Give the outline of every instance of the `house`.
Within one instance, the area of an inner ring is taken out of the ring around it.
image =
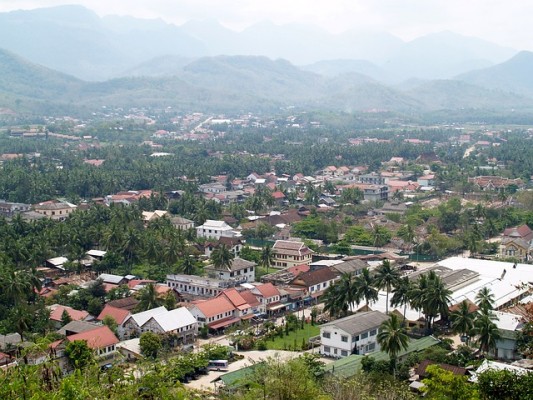
[[[306,264],[296,265],[297,266],[288,267],[269,274],[261,276],[261,282],[266,283],[270,282],[275,285],[288,285],[298,274],[310,271],[310,265]]]
[[[57,333],[61,335],[68,336],[75,334],[81,333],[87,331],[92,330],[100,326],[100,325],[93,323],[79,320],[81,321],[72,321],[67,324],[58,330]]]
[[[62,257],[57,257],[49,259],[45,261],[45,265],[50,268],[54,268],[65,271],[64,270],[63,264],[64,264],[69,261],[68,258],[64,257],[60,256]]]
[[[326,289],[339,279],[340,274],[331,267],[325,267],[314,270],[311,270],[307,272],[301,273],[293,279],[289,284],[293,287],[303,289],[307,296],[307,300],[316,299],[322,295]]]
[[[157,314],[166,313],[167,309],[163,306],[152,309],[134,314],[132,314],[126,318],[122,324],[121,330],[124,338],[131,338],[140,336],[141,333],[145,332],[143,327],[147,321],[148,321]]]
[[[118,308],[108,304],[107,303],[101,312],[96,319],[99,321],[103,321],[106,316],[110,316],[117,324],[117,333],[120,338],[124,337],[124,333],[123,324],[131,315],[130,311],[125,309]]]
[[[133,297],[126,297],[120,299],[114,300],[107,302],[107,305],[112,306],[116,308],[124,309],[130,311],[134,310],[137,306],[139,302],[138,300]]]
[[[496,311],[495,314],[497,318],[493,321],[498,328],[501,337],[496,342],[495,349],[491,350],[490,354],[495,358],[505,360],[514,360],[522,358],[517,350],[517,332],[521,330],[524,324],[523,319],[517,315],[505,312]]]
[[[374,185],[384,185],[388,182],[386,182],[386,178],[383,177],[379,174],[373,173],[369,173],[371,174],[366,174],[358,176],[358,182],[365,184]]]
[[[19,203],[7,202],[2,200],[1,202],[0,200],[0,215],[4,216],[5,217],[10,218],[17,214],[29,211],[31,210],[31,205],[29,204]]]
[[[369,267],[368,263],[362,260],[353,258],[355,259],[346,259],[339,263],[334,263],[336,264],[331,265],[331,268],[341,274],[347,273],[355,276],[361,274],[362,270]]]
[[[256,264],[238,257],[231,260],[231,265],[228,267],[217,268],[214,264],[212,264],[204,268],[204,270],[210,278],[228,281],[245,282],[255,282],[255,268]]]
[[[225,185],[218,183],[208,183],[199,186],[199,190],[204,193],[211,193],[216,194],[225,192],[227,189]]]
[[[321,325],[320,330],[321,342],[320,353],[324,355],[336,357],[345,357],[351,354],[366,354],[381,350],[377,341],[377,334],[382,323],[388,320],[388,316],[382,312],[376,311],[369,311],[352,315]]]
[[[47,217],[53,220],[63,221],[77,208],[75,205],[65,202],[54,200],[49,201],[36,204],[33,207],[34,211]]]
[[[142,214],[142,218],[145,223],[148,223],[153,221],[166,215],[167,215],[168,212],[163,210],[156,210],[154,211],[143,211]]]
[[[199,327],[207,326],[210,330],[218,330],[237,323],[241,321],[236,308],[224,295],[216,298],[196,302],[189,307],[189,310],[198,322]]]
[[[102,282],[106,284],[119,285],[125,284],[129,281],[123,276],[103,273],[98,276],[97,280],[102,280]]]
[[[417,182],[420,186],[427,187],[434,187],[435,185],[435,175],[433,174],[427,174],[429,175],[424,175],[417,178]]]
[[[232,289],[227,289],[220,293],[218,297],[223,296],[229,301],[231,302],[236,309],[237,316],[243,319],[248,319],[252,317],[256,311],[241,294],[242,293],[238,291],[234,288],[230,288]],[[254,295],[253,303],[255,304],[257,302],[257,298]]]
[[[68,342],[72,342],[80,340],[87,342],[88,347],[94,351],[100,365],[106,364],[116,356],[116,346],[119,342],[118,338],[114,335],[110,328],[104,325],[91,330],[86,331],[73,335],[67,336],[66,341]]]
[[[210,220],[206,220],[204,224],[196,228],[198,238],[199,237],[209,238],[213,239],[218,240],[222,237],[231,237],[229,238],[240,236],[230,225],[223,221]]]
[[[221,246],[221,245],[225,245],[235,257],[239,257],[241,251],[243,247],[243,241],[239,238],[222,237],[217,241],[207,241],[204,245],[204,254],[209,257],[210,257],[213,250]]]
[[[280,302],[281,298],[281,294],[277,287],[270,283],[265,283],[257,285],[252,289],[251,288],[251,293],[256,296],[260,303],[260,313],[266,313],[268,314],[272,312],[278,311],[286,307]]]
[[[499,248],[499,253],[500,257],[512,257],[517,259],[521,262],[526,262],[533,259],[533,231],[528,227],[530,226],[524,224],[518,227],[510,228],[505,229],[503,233]]]
[[[169,311],[164,310],[163,312],[152,315],[141,327],[141,332],[151,332],[161,334],[172,334],[174,337],[174,346],[181,344],[191,344],[198,332],[198,326],[196,318],[191,313],[185,306]]]
[[[292,267],[292,266],[311,263],[313,251],[306,246],[303,242],[290,241],[284,240],[277,240],[273,246],[274,258],[273,266],[280,268]]]
[[[57,304],[52,305],[47,307],[50,311],[50,320],[54,322],[54,323],[58,328],[64,325],[62,318],[64,312],[66,312],[72,321],[78,321],[87,320],[91,318],[88,312],[83,310],[76,310],[70,307]]]
[[[172,225],[177,229],[184,230],[193,229],[194,227],[194,221],[185,218],[180,216],[176,216],[170,218]]]

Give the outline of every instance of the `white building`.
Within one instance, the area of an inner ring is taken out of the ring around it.
[[[226,289],[237,286],[240,283],[236,280],[226,280],[203,277],[194,275],[176,274],[166,275],[166,285],[181,294],[186,294],[203,297],[215,297]]]
[[[365,354],[379,351],[380,348],[377,342],[377,334],[382,323],[388,320],[388,316],[378,311],[370,311],[356,314],[343,318],[321,325],[320,330],[321,342],[320,353],[328,356],[339,357],[345,357],[351,354]]]
[[[210,220],[206,220],[204,224],[196,228],[198,238],[199,237],[210,238],[218,240],[222,237],[237,237],[241,234],[237,232],[229,225],[223,221]]]
[[[210,278],[218,279],[226,281],[251,282],[255,282],[255,268],[256,264],[253,262],[245,260],[241,258],[234,258],[231,262],[230,267],[217,268],[213,265],[205,266],[205,271]]]

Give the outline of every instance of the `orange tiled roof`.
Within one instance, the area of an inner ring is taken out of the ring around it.
[[[118,308],[108,305],[107,304],[98,316],[97,319],[98,320],[102,321],[108,315],[112,317],[119,325],[123,323],[126,318],[130,315],[129,311],[124,309]]]
[[[70,342],[78,340],[86,341],[88,346],[92,349],[97,349],[113,345],[120,342],[110,329],[110,328],[106,326],[102,326],[95,329],[77,334],[72,335],[66,338]]]

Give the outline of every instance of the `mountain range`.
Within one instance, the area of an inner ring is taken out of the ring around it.
[[[99,82],[89,82],[33,63],[9,51],[0,50],[0,108],[9,108],[16,112],[45,114],[90,112],[103,106],[114,107],[171,107],[184,111],[241,112],[258,111],[275,111],[282,107],[294,106],[304,109],[319,109],[341,111],[392,111],[411,115],[441,110],[487,110],[498,112],[533,109],[533,98],[525,94],[512,93],[498,88],[493,77],[497,73],[503,83],[511,81],[519,85],[518,79],[513,75],[517,70],[527,71],[533,69],[533,53],[521,53],[505,63],[470,74],[462,80],[418,80],[402,85],[387,85],[363,74],[347,72],[332,77],[302,69],[283,59],[274,60],[261,56],[217,56],[175,60],[181,64],[172,75],[125,77]],[[488,78],[491,84],[483,87],[470,83]],[[523,81],[530,80],[526,73]]]
[[[214,20],[190,21],[180,26],[169,24],[161,20],[149,20],[118,16],[100,17],[82,6],[61,6],[49,8],[0,13],[0,47],[20,55],[31,61],[85,80],[95,81],[134,75],[168,75],[175,68],[170,59],[180,67],[183,59],[224,55],[259,55],[274,59],[282,58],[312,71],[332,73],[336,70],[361,73],[387,83],[398,83],[409,78],[430,79],[449,79],[459,74],[500,63],[512,57],[517,51],[478,39],[449,32],[434,33],[406,42],[390,34],[349,31],[338,34],[332,34],[314,26],[293,24],[279,25],[266,21],[255,24],[239,32],[226,28]],[[160,64],[164,59],[166,70]]]

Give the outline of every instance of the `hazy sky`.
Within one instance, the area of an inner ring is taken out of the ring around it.
[[[160,18],[179,25],[191,19],[201,19],[212,18],[233,29],[240,29],[262,20],[270,20],[278,24],[289,23],[307,23],[317,25],[331,32],[338,32],[354,28],[364,31],[387,31],[405,39],[411,39],[427,33],[449,30],[466,35],[478,37],[517,49],[533,49],[533,1],[529,0],[315,0],[69,0],[0,0],[0,12],[18,9],[28,9],[65,4],[81,4],[101,15],[113,14],[133,16],[143,18]]]

